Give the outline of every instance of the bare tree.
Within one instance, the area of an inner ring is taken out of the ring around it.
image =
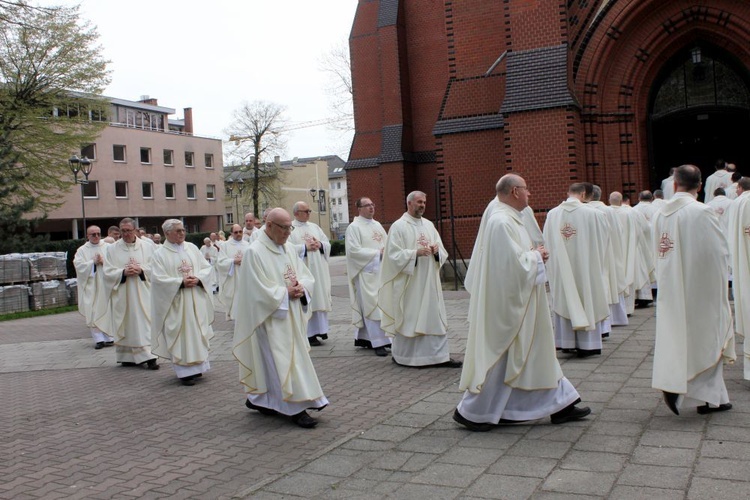
[[[249,168],[252,172],[252,182],[251,187],[253,212],[259,215],[259,196],[264,190],[271,190],[270,186],[279,175],[280,170],[273,160],[274,155],[280,155],[284,152],[286,145],[286,139],[284,135],[285,119],[283,115],[285,108],[275,103],[264,101],[255,101],[251,103],[246,102],[233,113],[233,122],[225,132],[230,136],[229,140],[234,143],[235,148],[228,153],[229,165],[232,158],[240,159],[240,165],[249,160]],[[243,163],[242,158],[247,158]]]
[[[342,157],[346,158],[350,148],[354,131],[353,96],[351,65],[348,42],[344,40],[332,46],[330,50],[319,59],[319,69],[327,75],[328,79],[325,90],[329,100],[329,110],[332,116],[328,121],[328,129],[337,133],[338,138],[333,146]]]

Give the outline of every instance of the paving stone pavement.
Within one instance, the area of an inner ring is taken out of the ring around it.
[[[677,498],[750,497],[750,384],[742,379],[742,361],[724,370],[734,410],[704,417],[690,411],[679,418],[670,414],[650,385],[655,316],[653,308],[636,311],[629,327],[616,328],[601,357],[580,360],[561,355],[562,369],[594,412],[587,420],[553,427],[548,421],[501,427],[487,433],[470,433],[450,419],[461,394],[458,388],[459,370],[403,368],[352,345],[343,258],[334,258],[331,266],[334,300],[330,340],[312,351],[317,372],[331,405],[319,414],[320,425],[314,430],[302,430],[279,418],[264,417],[245,408],[231,349],[232,325],[218,312],[212,346],[212,369],[194,388],[179,385],[168,362],[157,372],[116,367],[112,349],[94,350],[79,314],[73,313],[0,323],[0,498],[442,498]],[[446,291],[452,353],[460,360],[465,346],[467,293]]]

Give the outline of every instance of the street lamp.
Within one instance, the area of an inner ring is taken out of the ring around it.
[[[326,209],[325,190],[322,189],[310,188],[309,192],[313,200],[314,204],[316,200],[316,195],[318,198],[318,211],[317,209],[318,217],[318,226],[321,222],[321,213],[325,213]]]
[[[243,192],[245,188],[244,181],[241,177],[236,180],[232,179],[228,179],[226,182],[227,186],[226,191],[229,196],[235,200],[235,207],[237,214],[237,220],[239,220],[239,213],[238,198],[241,197]],[[235,189],[238,190],[236,194],[234,193]],[[236,221],[233,223],[237,223]]]
[[[76,184],[80,184],[83,228],[83,233],[86,234],[86,228],[87,224],[85,212],[84,190],[84,186],[89,183],[88,179],[93,167],[93,163],[85,156],[79,159],[77,155],[74,155],[68,160],[70,169],[74,176],[74,181]],[[78,177],[79,171],[83,176],[79,181]]]

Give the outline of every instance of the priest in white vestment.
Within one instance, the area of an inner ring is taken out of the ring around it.
[[[609,200],[610,206],[614,211],[618,218],[622,230],[621,235],[622,253],[625,270],[625,282],[627,286],[625,294],[625,305],[627,315],[631,315],[634,311],[635,307],[636,291],[636,278],[638,271],[639,241],[642,231],[637,219],[631,211],[631,208],[622,203],[623,198],[621,193],[615,191],[610,193]]]
[[[640,213],[645,217],[647,221],[651,221],[658,207],[652,204],[654,198],[651,191],[646,190],[639,193],[639,203],[632,208]]]
[[[106,313],[96,320],[96,325],[115,339],[116,353],[116,361],[124,366],[141,366],[154,370],[158,369],[156,357],[151,351],[151,278],[150,262],[156,246],[143,243],[136,235],[134,219],[126,218],[120,222],[119,228],[122,238],[115,243],[107,246],[104,255],[104,268],[106,288],[109,295],[109,306]]]
[[[293,210],[294,221],[292,222],[294,229],[288,240],[297,248],[299,256],[304,262],[314,277],[315,282],[310,308],[312,313],[307,326],[307,334],[310,344],[314,346],[322,345],[320,341],[327,339],[329,330],[328,313],[332,310],[331,281],[328,261],[330,257],[331,245],[329,239],[320,227],[309,220],[312,211],[307,203],[301,201],[294,203]]]
[[[239,224],[234,224],[231,229],[230,238],[222,245],[218,254],[216,266],[219,277],[219,291],[217,297],[225,312],[228,320],[235,320],[234,308],[234,304],[236,292],[239,287],[239,271],[242,265],[242,261],[244,253],[251,244],[243,238],[243,229]]]
[[[660,210],[666,203],[662,189],[658,189],[653,192],[654,198],[651,204],[655,207],[655,212]]]
[[[407,212],[391,226],[387,237],[381,271],[381,284],[378,296],[378,304],[382,312],[381,327],[392,339],[392,358],[397,364],[414,367],[440,366],[458,368],[462,362],[451,360],[447,332],[447,320],[440,278],[440,269],[449,256],[443,245],[439,234],[432,223],[423,217],[426,206],[426,194],[415,190],[407,195]]]
[[[731,409],[729,398],[723,378],[723,363],[735,361],[732,319],[726,284],[726,272],[729,261],[729,250],[717,218],[712,209],[697,201],[697,194],[701,186],[700,170],[692,165],[683,165],[675,173],[676,194],[655,217],[653,229],[657,275],[660,291],[657,298],[656,339],[654,354],[652,387],[662,391],[668,408],[678,415],[682,407],[695,406],[700,414]]]
[[[113,338],[99,329],[95,323],[96,318],[107,311],[109,293],[105,290],[103,267],[104,259],[103,254],[107,244],[101,238],[101,229],[97,226],[90,226],[87,230],[87,242],[77,250],[73,260],[77,279],[77,299],[78,311],[85,319],[95,344],[95,349],[112,346],[114,342]]]
[[[387,356],[391,341],[385,334],[381,327],[381,312],[377,304],[380,275],[380,270],[387,233],[374,218],[375,206],[370,198],[363,197],[356,200],[355,205],[359,214],[346,229],[345,241],[348,284],[353,324],[355,328],[355,346],[374,350],[376,356]]]
[[[674,194],[674,176],[675,168],[671,168],[668,177],[662,181],[661,185],[661,189],[663,193],[663,197],[665,201],[669,201]]]
[[[622,228],[618,217],[614,210],[601,201],[601,187],[594,185],[593,190],[592,200],[588,202],[588,206],[602,212],[606,218],[610,243],[606,258],[607,270],[605,277],[605,286],[609,293],[610,316],[607,320],[611,326],[625,326],[629,324],[626,310],[625,295],[627,288],[625,277],[625,260],[623,255]]]
[[[655,265],[653,251],[653,245],[651,231],[651,224],[643,214],[633,208],[625,208],[627,215],[631,217],[637,230],[637,244],[636,263],[634,289],[636,290],[634,307],[647,307],[653,302],[652,285],[655,281]]]
[[[218,273],[216,264],[219,250],[218,246],[215,246],[210,238],[204,238],[204,245],[200,247],[200,252],[212,267],[212,271],[210,289],[212,293],[216,293],[218,286]]]
[[[732,200],[736,199],[739,195],[738,190],[738,181],[742,178],[742,174],[736,171],[731,173],[731,183],[725,190],[726,197]]]
[[[609,290],[605,290],[605,278],[608,273],[606,259],[610,243],[606,218],[603,213],[583,203],[586,190],[584,183],[575,183],[569,188],[567,200],[548,213],[543,233],[550,256],[547,267],[551,295],[556,346],[566,352],[574,349],[579,357],[584,357],[601,354],[602,336],[608,334],[606,321],[610,314],[609,301]]]
[[[725,189],[721,188],[717,188],[714,192],[714,196],[712,200],[706,203],[706,205],[713,209],[719,219],[722,223],[722,227],[724,224],[724,216],[729,207],[732,203],[732,200],[727,197]]]
[[[253,212],[249,212],[245,215],[244,222],[245,220],[245,225],[243,229],[243,238],[246,242],[250,243],[252,240],[252,236],[256,231],[256,226],[255,224],[256,220]]]
[[[152,353],[171,361],[176,374],[183,385],[192,386],[197,378],[210,369],[209,356],[209,341],[213,336],[212,324],[214,319],[214,312],[210,284],[212,269],[195,245],[185,241],[185,228],[179,219],[169,219],[162,225],[167,241],[157,249],[151,260],[152,297]]]
[[[732,184],[732,173],[726,170],[727,165],[725,161],[720,159],[716,162],[715,167],[716,171],[707,178],[705,183],[704,192],[705,196],[704,203],[708,203],[713,199],[715,195],[714,193],[717,188],[725,189]]]
[[[266,223],[259,238],[252,244],[243,257],[245,263],[240,269],[240,285],[237,298],[238,305],[234,333],[233,354],[239,363],[239,379],[247,394],[246,406],[265,415],[281,414],[291,417],[293,422],[304,428],[314,427],[317,423],[305,410],[310,409],[321,410],[329,403],[322,390],[309,354],[310,348],[306,333],[306,325],[309,314],[310,293],[314,286],[314,279],[305,265],[299,258],[293,245],[287,241],[292,229],[291,217],[283,208],[275,208],[268,214]]]
[[[732,275],[737,278],[733,280],[733,286],[735,313],[735,332],[744,336],[743,362],[744,366],[744,380],[750,380],[750,177],[744,177],[738,181],[738,198],[734,200],[725,214],[729,248],[731,260]]]
[[[563,374],[556,357],[554,337],[545,287],[544,261],[549,255],[544,247],[535,245],[523,222],[523,211],[528,205],[529,192],[523,178],[509,173],[497,183],[497,202],[490,204],[483,218],[467,275],[466,287],[471,295],[468,317],[469,325],[466,353],[460,385],[465,392],[454,413],[453,419],[473,431],[487,431],[497,424],[533,420],[550,416],[555,424],[584,418],[591,410],[574,406],[580,401],[579,394]]]

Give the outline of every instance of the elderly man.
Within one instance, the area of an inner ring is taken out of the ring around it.
[[[576,350],[578,358],[601,354],[603,336],[608,334],[606,320],[610,314],[609,301],[609,290],[605,290],[605,276],[608,271],[606,260],[610,243],[609,226],[603,213],[584,204],[586,189],[585,183],[574,183],[569,187],[567,200],[549,212],[543,231],[544,239],[550,251],[548,269],[557,347],[567,352]]]
[[[237,297],[238,306],[234,334],[233,354],[239,363],[240,381],[247,393],[246,406],[265,415],[283,415],[291,417],[292,421],[303,428],[313,428],[318,422],[307,414],[308,409],[322,410],[328,402],[321,388],[309,354],[310,347],[306,335],[306,324],[309,313],[309,293],[313,290],[314,278],[298,256],[295,247],[287,241],[293,228],[290,215],[283,208],[276,208],[269,213],[262,233],[244,254],[245,263],[240,269],[240,286]]]
[[[216,265],[219,278],[219,290],[218,297],[219,303],[223,306],[227,319],[234,319],[234,305],[235,295],[239,285],[239,269],[242,264],[243,254],[251,244],[243,238],[243,229],[239,224],[234,224],[231,229],[231,237],[222,245],[217,257]]]
[[[253,212],[249,212],[245,214],[244,222],[245,220],[245,226],[243,229],[243,239],[248,242],[252,242],[251,237],[256,230],[255,222],[256,220]]]
[[[168,219],[162,226],[167,241],[156,250],[151,261],[152,291],[151,307],[153,348],[152,352],[163,358],[171,360],[177,376],[184,386],[195,385],[195,379],[210,369],[208,357],[209,341],[213,336],[212,324],[214,319],[212,298],[209,289],[212,268],[194,244],[185,241],[185,228],[179,219]]]
[[[740,195],[732,203],[725,215],[733,278],[733,287],[735,310],[736,332],[744,336],[744,380],[750,380],[750,235],[747,230],[750,226],[750,177],[743,177],[738,182],[737,191]]]
[[[108,295],[105,291],[104,275],[102,267],[104,262],[103,254],[107,244],[101,240],[101,229],[97,226],[90,226],[87,230],[87,242],[77,249],[73,262],[76,272],[77,279],[78,309],[80,313],[86,320],[86,324],[90,331],[95,344],[95,349],[112,346],[114,342],[113,338],[100,330],[96,325],[96,318],[106,313]]]
[[[108,314],[97,320],[97,326],[114,337],[116,349],[116,361],[124,366],[141,366],[154,370],[159,368],[155,357],[151,352],[151,275],[150,262],[156,246],[144,244],[136,235],[136,229],[132,218],[123,218],[118,228],[123,237],[114,244],[107,246],[104,255],[104,268],[106,288],[109,295],[109,303]]]
[[[496,187],[498,204],[491,204],[483,219],[467,275],[466,287],[471,295],[469,310],[469,331],[460,387],[466,391],[454,413],[454,420],[473,431],[487,431],[497,424],[533,420],[549,416],[555,425],[582,418],[590,414],[590,409],[575,407],[580,400],[579,394],[563,374],[555,354],[555,343],[546,295],[544,262],[549,254],[543,246],[535,246],[522,220],[522,212],[528,205],[529,192],[524,179],[509,173],[500,179]]]
[[[298,251],[299,257],[303,260],[315,279],[315,286],[311,293],[312,299],[310,306],[312,313],[307,326],[307,334],[310,345],[315,346],[321,345],[320,339],[327,340],[329,330],[328,313],[332,308],[330,273],[328,262],[330,255],[331,246],[328,238],[318,225],[309,221],[311,210],[307,203],[300,201],[293,205],[293,214],[295,218],[292,223],[294,230],[288,239]]]
[[[381,284],[378,296],[378,304],[382,312],[381,327],[392,339],[392,358],[395,363],[405,366],[416,367],[437,366],[455,368],[462,367],[462,362],[451,360],[447,334],[447,322],[439,271],[447,259],[447,252],[443,246],[440,236],[432,223],[423,217],[426,206],[426,194],[415,190],[407,195],[407,212],[391,226],[385,248],[381,271]]]
[[[391,341],[385,334],[381,327],[381,312],[377,304],[381,264],[386,237],[386,233],[381,224],[374,219],[375,206],[370,198],[363,197],[356,200],[355,205],[359,214],[346,229],[345,241],[348,284],[352,314],[352,324],[356,327],[354,346],[374,349],[376,356],[388,356],[386,348],[391,346]]]
[[[217,262],[219,251],[219,247],[213,243],[209,236],[203,240],[204,244],[201,246],[200,251],[203,256],[212,267],[212,270],[210,284],[210,289],[213,294],[216,294],[218,289],[218,277]]]
[[[732,408],[723,378],[723,360],[735,361],[732,317],[726,286],[726,274],[729,263],[729,253],[726,239],[722,233],[718,219],[711,208],[696,201],[701,185],[700,169],[692,165],[682,165],[675,173],[676,194],[654,218],[653,230],[657,277],[660,289],[657,299],[656,332],[652,386],[662,391],[668,408],[677,415],[683,406],[694,405],[700,414],[728,410]]]

